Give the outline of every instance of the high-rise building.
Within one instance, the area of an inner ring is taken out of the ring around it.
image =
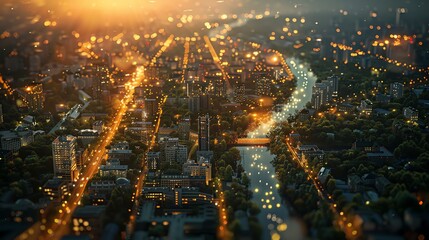
[[[185,145],[176,145],[178,146],[166,147],[165,150],[165,160],[171,164],[175,162],[182,163],[187,160],[187,149]]]
[[[153,171],[158,169],[159,168],[160,160],[160,152],[148,152],[147,155],[147,160],[149,168],[149,170],[151,170]]]
[[[271,87],[270,81],[267,77],[263,77],[257,80],[257,87],[256,94],[259,96],[266,96],[270,95],[271,90],[270,85]]]
[[[200,109],[199,98],[198,96],[192,96],[194,97],[190,97],[188,101],[188,108],[190,112],[194,113],[198,113]]]
[[[50,200],[59,202],[67,197],[68,197],[69,190],[67,185],[66,182],[62,181],[59,179],[50,179],[44,184],[42,188],[42,192],[46,198],[47,197]]]
[[[197,162],[194,160],[189,160],[185,163],[182,166],[182,171],[184,175],[195,176],[202,176],[206,177],[206,184],[207,186],[212,179],[212,169],[211,164],[209,160],[203,157],[201,157]]]
[[[0,131],[0,149],[3,150],[8,150],[13,152],[17,152],[22,146],[26,146],[33,142],[34,140],[33,132],[34,131],[17,129],[18,130],[10,131]]]
[[[312,90],[312,97],[311,102],[313,106],[315,109],[319,109],[320,107],[328,102],[328,87],[326,84],[322,83],[316,83]]]
[[[338,96],[338,87],[339,77],[335,75],[332,76],[327,78],[326,83],[328,83],[329,87],[330,98],[337,98]]]
[[[235,102],[242,103],[245,101],[245,84],[241,83],[239,84],[237,84],[234,89],[234,98]]]
[[[403,110],[403,114],[406,119],[412,122],[414,122],[418,121],[418,112],[419,114],[418,110],[411,107],[405,107]]]
[[[209,115],[207,114],[204,116],[200,116],[198,119],[198,150],[201,151],[209,151],[210,149],[209,145],[210,139],[210,122]]]
[[[176,144],[178,145],[170,146],[166,146],[164,150],[165,152],[165,161],[170,163],[171,164],[175,162],[178,163],[182,163],[186,162],[188,156],[187,147],[188,146],[184,145]]]
[[[17,92],[22,99],[24,104],[24,105],[28,107],[30,111],[39,111],[43,110],[44,106],[44,100],[43,88],[42,84],[38,83],[34,84],[28,85],[27,86],[21,89],[17,89]]]
[[[189,97],[197,96],[199,94],[200,90],[200,83],[194,79],[189,79],[187,80],[186,81],[186,96]]]
[[[147,116],[154,116],[158,110],[157,102],[156,99],[145,99],[144,102],[144,107],[146,115]]]
[[[102,99],[103,95],[103,93],[109,89],[110,81],[109,75],[109,71],[107,67],[102,65],[96,65],[95,68],[93,84],[93,97],[94,95],[96,99]]]
[[[202,94],[202,95],[190,97],[189,99],[188,106],[189,110],[193,113],[204,112],[206,112],[211,109],[210,108],[211,106],[210,95],[204,94]]]
[[[404,85],[403,84],[398,82],[395,82],[390,84],[390,96],[393,98],[399,98],[403,97],[403,89]]]
[[[57,178],[62,179],[66,181],[72,181],[76,178],[77,174],[76,155],[76,137],[70,135],[64,136],[58,136],[52,143],[53,164],[54,170],[54,176]]]
[[[359,108],[360,112],[361,110],[361,115],[368,116],[370,116],[372,113],[373,107],[373,103],[368,99],[364,99],[366,100],[361,100],[361,104]]]
[[[183,119],[179,121],[178,126],[178,131],[179,139],[182,140],[189,140],[190,130],[190,120],[188,117],[187,119]]]
[[[326,100],[327,102],[331,102],[332,101],[338,97],[338,85],[339,77],[335,75],[329,77],[325,80],[322,80],[321,84],[324,84],[326,87]]]

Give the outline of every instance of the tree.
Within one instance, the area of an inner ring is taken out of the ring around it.
[[[123,227],[125,226],[125,224],[129,217],[129,213],[128,209],[130,209],[132,205],[132,188],[125,188],[117,187],[112,190],[110,200],[106,209],[106,214],[109,222],[114,222]]]
[[[226,152],[223,155],[222,153],[221,159],[223,159],[224,160],[226,165],[232,165],[230,166],[234,169],[232,170],[236,170],[237,164],[241,159],[240,151],[236,148],[232,148]]]
[[[394,153],[396,157],[400,157],[417,158],[423,151],[413,140],[409,140],[402,143],[395,149]]]
[[[369,170],[368,169],[365,165],[361,164],[358,166],[357,173],[358,175],[362,175],[366,173],[368,173]]]
[[[233,170],[231,166],[232,165],[227,165],[227,167],[225,169],[224,180],[227,181],[232,181],[233,171]]]
[[[409,192],[405,190],[405,191],[400,192],[396,195],[394,200],[395,208],[401,213],[408,208],[414,209],[418,207],[417,199],[416,199],[414,195],[413,195]]]
[[[335,191],[336,187],[336,184],[335,179],[332,178],[331,177],[327,183],[327,190],[329,194],[331,194]]]
[[[340,140],[344,143],[350,143],[352,142],[354,138],[353,137],[353,132],[348,128],[344,128],[339,131],[338,136],[339,140]]]
[[[303,214],[305,211],[305,205],[307,204],[305,204],[303,199],[301,198],[297,198],[299,199],[296,199],[293,203],[294,208],[300,213]]]
[[[353,202],[357,204],[361,204],[363,202],[363,198],[361,194],[359,193],[358,193],[354,195],[352,199],[352,203]]]
[[[251,201],[249,201],[249,214],[252,216],[256,216],[260,213],[260,209],[259,209],[258,205],[255,205],[257,204]]]
[[[319,232],[318,233],[318,238],[322,240],[338,239],[339,240],[346,239],[344,233],[341,231],[336,230],[332,227],[328,227],[330,228],[324,228]]]
[[[375,202],[370,205],[375,211],[381,214],[383,214],[387,212],[390,208],[390,202],[385,198],[382,197],[378,199],[379,200]]]
[[[234,236],[239,236],[241,229],[241,228],[239,220],[236,219],[234,220],[229,224],[229,228],[234,234]]]
[[[249,186],[251,182],[250,181],[249,176],[248,178],[247,174],[243,174],[241,178],[241,180],[242,184],[246,186],[247,187]]]
[[[427,152],[424,153],[419,155],[417,159],[411,163],[411,164],[415,170],[424,172],[428,172],[429,170],[429,153]]]
[[[219,167],[218,167],[216,175],[221,179],[225,179],[225,167],[223,166]]]

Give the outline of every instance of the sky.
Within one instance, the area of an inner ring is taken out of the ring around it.
[[[224,14],[240,14],[254,11],[255,15],[269,11],[272,16],[276,14],[280,16],[295,15],[307,16],[311,14],[330,14],[334,16],[341,12],[346,11],[349,16],[356,16],[360,18],[368,17],[371,11],[376,11],[380,19],[393,19],[397,8],[406,8],[407,14],[403,17],[415,18],[417,23],[429,22],[429,16],[425,13],[429,6],[429,2],[424,0],[292,0],[170,0],[0,0],[0,27],[14,27],[11,23],[17,25],[22,22],[26,24],[36,19],[49,20],[70,24],[74,27],[87,27],[93,29],[108,25],[131,26],[139,26],[156,21],[166,21],[170,17],[178,19],[184,15],[194,15],[194,20],[203,19],[215,19]]]

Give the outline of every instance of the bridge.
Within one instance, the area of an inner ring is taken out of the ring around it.
[[[268,145],[270,141],[270,139],[268,138],[238,138],[237,142],[233,145],[238,146],[255,146]]]

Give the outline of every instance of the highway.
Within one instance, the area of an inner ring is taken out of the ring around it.
[[[283,54],[276,50],[271,50],[276,54],[277,60],[281,65],[283,69],[288,75],[289,76],[285,79],[288,81],[290,81],[294,79],[295,75],[294,75],[289,67],[289,65],[287,64]]]
[[[212,44],[210,38],[209,40],[208,36],[204,36],[204,40],[209,51],[213,59],[215,64],[216,64],[217,68],[221,70],[223,79],[226,83],[227,90],[227,94],[228,96],[232,95],[232,88],[231,84],[229,80],[229,75],[222,65],[221,61],[218,56]]]
[[[132,198],[134,202],[131,212],[129,221],[127,225],[127,238],[130,238],[132,233],[134,230],[135,224],[139,210],[140,204],[140,197],[148,171],[146,161],[146,156],[147,152],[151,151],[156,144],[157,136],[160,127],[161,121],[161,117],[163,113],[163,107],[166,101],[167,101],[168,95],[164,95],[158,106],[157,118],[156,122],[155,127],[151,136],[150,143],[146,151],[144,158],[141,162],[141,169],[140,174],[137,178],[137,181],[135,185],[135,189]],[[170,46],[175,36],[171,35],[164,44],[163,46],[153,58],[151,61],[151,64],[156,63],[156,59],[165,51],[166,51],[168,46]]]
[[[157,120],[156,125],[151,138],[149,146],[145,154],[144,158],[141,162],[141,167],[142,169],[135,185],[135,191],[133,194],[132,199],[134,202],[130,216],[130,219],[127,225],[127,238],[130,238],[132,233],[133,233],[138,214],[141,202],[140,195],[142,191],[147,174],[148,171],[146,161],[146,154],[155,146],[156,142],[156,137],[160,127],[162,112],[162,108],[166,101],[169,96],[165,96],[159,104],[159,108]]]
[[[135,76],[128,82],[129,88],[122,100],[119,108],[108,125],[110,129],[104,132],[95,145],[94,149],[90,154],[90,159],[85,166],[87,166],[74,184],[75,185],[68,199],[62,202],[61,206],[52,218],[54,220],[42,218],[41,221],[36,223],[19,236],[17,239],[59,239],[69,232],[71,216],[74,211],[79,204],[89,180],[98,172],[99,167],[106,152],[106,146],[110,144],[117,131],[122,119],[128,108],[128,104],[132,99],[135,87],[139,86],[143,79],[142,76],[144,69],[143,67],[139,67],[133,75]]]
[[[150,66],[154,66],[156,64],[157,60],[166,50],[171,44],[174,40],[174,36],[175,35],[171,34],[168,39],[164,42],[162,46],[159,50],[151,60],[150,62]]]
[[[111,142],[119,127],[123,117],[127,112],[129,103],[132,101],[135,88],[141,85],[145,77],[144,70],[145,66],[139,66],[132,75],[133,77],[126,83],[127,89],[125,95],[121,101],[120,105],[112,119],[107,125],[110,129],[102,133],[98,142],[93,145],[94,147],[89,155],[90,157],[83,172],[73,184],[74,186],[67,200],[64,200],[59,208],[55,210],[54,216],[48,219],[44,217],[18,236],[17,239],[59,239],[69,233],[71,217],[74,211],[79,204],[89,181],[98,171],[103,158],[106,153],[106,148]],[[159,50],[152,59],[150,64],[154,64],[162,54],[170,45],[174,39],[174,35],[170,35]],[[145,177],[146,172],[144,171],[145,161],[142,161],[142,172],[138,179],[135,196],[139,196]],[[160,123],[160,117],[159,117],[151,142],[150,148],[152,148],[156,140],[156,133],[159,129]],[[68,114],[59,122],[62,124],[68,116]],[[166,95],[160,106],[167,100]],[[162,108],[160,108],[159,116],[162,116]]]
[[[224,197],[224,194],[221,181],[219,178],[215,178],[214,181],[215,188],[217,200],[216,204],[218,208],[219,214],[218,212],[219,218],[219,225],[217,235],[218,239],[224,239],[228,240],[233,238],[233,236],[231,232],[229,232],[228,227],[228,222],[226,209],[226,205]]]

